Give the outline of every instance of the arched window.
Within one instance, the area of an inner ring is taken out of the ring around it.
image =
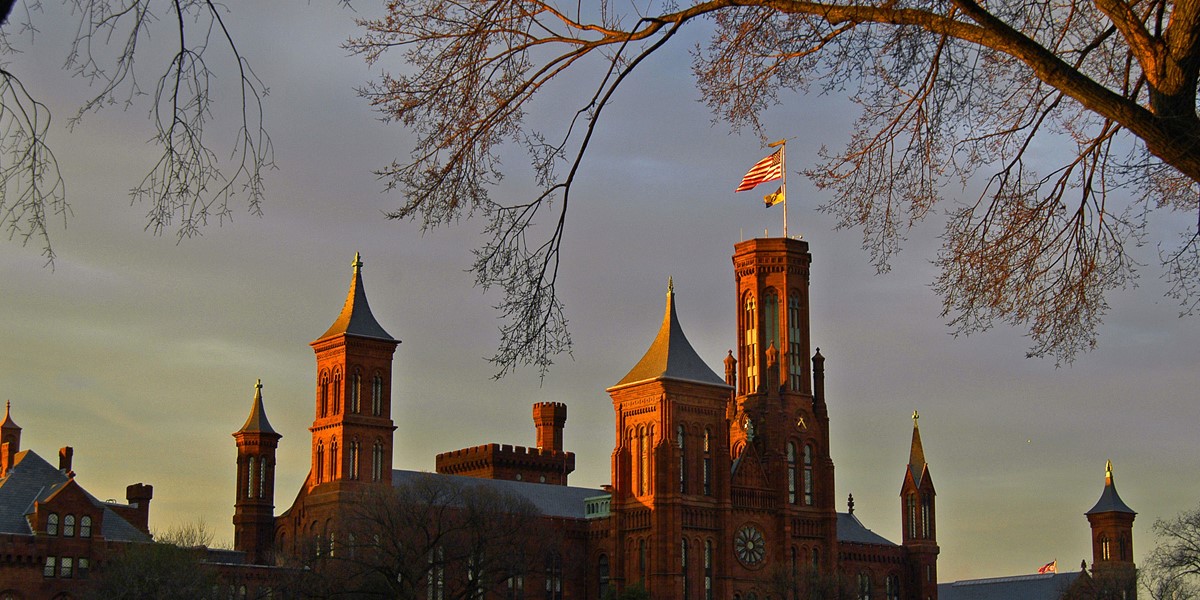
[[[756,304],[753,295],[746,294],[743,303],[744,353],[743,361],[745,377],[745,393],[754,393],[757,389],[757,337],[758,333],[757,326]]]
[[[72,514],[67,514],[63,519],[62,535],[65,537],[74,537],[75,531],[76,517]]]
[[[706,540],[704,548],[703,566],[704,570],[704,600],[713,600],[713,545],[711,540]]]
[[[801,328],[804,322],[801,309],[801,296],[799,290],[794,289],[789,292],[788,301],[788,369],[790,386],[793,391],[799,392],[803,391],[803,362],[806,358],[802,345],[803,338]]]
[[[373,444],[372,463],[372,481],[381,481],[382,479],[384,451],[382,442],[378,440]]]
[[[1118,560],[1125,561],[1129,560],[1128,551],[1128,547],[1127,538],[1125,535],[1121,535],[1118,539],[1118,548],[1119,552],[1118,556]]]
[[[266,483],[268,480],[268,461],[266,457],[261,457],[259,463],[258,498],[266,498]]]
[[[916,504],[915,494],[909,494],[906,499],[906,510],[908,518],[908,530],[910,538],[917,539],[917,527]]]
[[[361,409],[360,406],[360,400],[362,380],[361,373],[356,367],[352,377],[350,393],[350,411],[353,413],[359,413]]]
[[[329,471],[331,480],[338,479],[340,475],[340,465],[338,461],[338,443],[336,438],[332,440],[330,448],[330,456]]]
[[[322,372],[319,379],[319,408],[318,417],[326,417],[328,413],[328,405],[330,397],[330,390],[329,377],[327,372]]]
[[[645,581],[647,572],[646,542],[644,538],[638,540],[638,564],[640,579],[643,583]]]
[[[59,515],[55,513],[50,513],[47,518],[46,531],[47,535],[58,535],[59,531]]]
[[[597,562],[598,584],[598,598],[604,598],[608,595],[610,576],[610,568],[609,559],[606,554],[600,554]]]
[[[858,594],[857,596],[858,600],[871,600],[871,581],[868,573],[864,572],[860,572],[858,575]]]
[[[637,485],[637,491],[638,495],[644,495],[646,492],[647,475],[649,459],[649,444],[647,430],[643,427],[639,429],[639,449]]]
[[[682,538],[681,543],[680,570],[683,580],[683,599],[691,599],[690,586],[690,579],[688,576],[688,542],[686,538]]]
[[[342,409],[342,385],[343,383],[341,369],[335,369],[333,376],[332,407],[333,414],[340,414]]]
[[[772,288],[768,288],[764,294],[762,310],[763,310],[763,319],[765,331],[764,345],[769,347],[773,345],[777,351],[782,351],[780,338],[779,315],[779,299],[778,292]]]
[[[360,443],[356,440],[350,441],[348,452],[348,469],[349,471],[348,478],[352,480],[358,480],[359,476],[359,449]]]
[[[712,468],[710,431],[707,427],[704,432],[703,447],[702,480],[704,496],[712,496],[712,489],[711,480]]]
[[[1103,536],[1100,538],[1101,552],[1101,559],[1105,561],[1111,560],[1111,554],[1110,541],[1107,536]]]
[[[892,574],[887,576],[885,583],[886,600],[900,600],[900,581],[897,575]]]
[[[372,383],[372,415],[377,416],[381,416],[382,412],[383,394],[383,377],[379,374],[375,374]]]
[[[921,504],[921,522],[922,538],[927,539],[933,539],[933,531],[932,503],[932,498],[928,496],[923,496]]]
[[[88,515],[83,515],[80,519],[80,529],[79,534],[81,538],[90,538],[92,534],[92,518]]]
[[[245,495],[246,498],[252,498],[254,489],[253,478],[256,468],[255,457],[250,455],[247,459],[247,463],[245,487],[246,490]]]
[[[682,424],[677,427],[677,442],[679,453],[679,493],[687,493],[687,478],[685,436],[685,429]]]
[[[819,570],[820,566],[820,553],[819,548],[814,547],[812,551],[812,566],[814,570]]]
[[[804,504],[810,506],[814,504],[813,477],[813,448],[811,444],[804,445],[803,466]]]
[[[787,474],[788,496],[788,502],[794,505],[797,501],[797,463],[796,448],[794,443],[788,442],[786,446]]]
[[[324,445],[322,441],[318,441],[315,459],[315,463],[314,467],[315,473],[315,480],[317,484],[322,483],[324,476],[325,464],[324,462],[325,458]]]
[[[547,555],[545,572],[546,570],[545,584],[546,600],[562,600],[563,596],[562,583],[563,567],[560,555],[556,552],[552,551]]]

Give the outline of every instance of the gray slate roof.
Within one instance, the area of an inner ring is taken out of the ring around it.
[[[898,545],[877,534],[864,526],[858,518],[851,513],[837,513],[837,537],[839,542],[844,542],[893,546]]]
[[[634,367],[614,388],[649,380],[664,378],[718,385],[724,387],[728,387],[724,380],[715,373],[696,352],[685,336],[676,315],[673,285],[669,285],[664,319],[655,339],[643,357]]]
[[[45,501],[69,481],[66,475],[31,450],[17,453],[15,463],[6,476],[0,479],[0,534],[33,535],[26,515],[32,512],[34,501]],[[102,502],[84,490],[88,498],[95,506],[103,507],[101,533],[106,539],[118,541],[151,541],[148,536],[129,523],[109,507],[109,503]]]
[[[1084,514],[1088,515],[1101,513],[1116,512],[1134,514],[1137,513],[1124,503],[1117,492],[1113,475],[1111,461],[1106,463],[1106,472],[1105,487],[1101,496],[1093,508]]]
[[[262,387],[261,380],[256,383],[256,389],[251,411],[247,420],[238,433],[247,432],[258,432],[272,434],[281,437],[272,427],[267,418],[263,404],[261,391]]]
[[[950,583],[942,583],[938,585],[938,600],[1058,600],[1066,589],[1072,585],[1080,576],[1081,572],[1065,572],[958,581]]]
[[[362,279],[360,255],[356,253],[355,260],[353,264],[354,272],[346,300],[339,316],[326,332],[320,336],[318,340],[342,334],[393,341],[397,341],[381,327],[373,315],[368,304]]]
[[[600,489],[564,486],[509,480],[488,479],[417,471],[393,470],[392,475],[393,486],[404,485],[423,477],[437,477],[465,486],[483,486],[499,492],[520,496],[530,501],[544,516],[585,519],[585,499],[608,494]]]

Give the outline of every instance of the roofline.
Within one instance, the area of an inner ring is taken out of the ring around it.
[[[655,377],[640,380],[626,383],[607,388],[605,391],[610,393],[618,390],[645,383],[657,381],[674,381],[702,385],[710,387],[731,390],[735,389],[734,387],[724,383],[718,384],[714,382],[660,375]]]

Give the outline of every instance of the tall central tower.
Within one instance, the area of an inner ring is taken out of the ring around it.
[[[380,482],[390,484],[394,424],[390,415],[391,406],[390,395],[392,356],[399,342],[386,332],[371,313],[364,289],[360,256],[355,254],[352,280],[342,311],[327,331],[311,344],[317,359],[317,378],[314,421],[312,427],[312,466],[305,488],[315,494],[352,488],[364,482]]]

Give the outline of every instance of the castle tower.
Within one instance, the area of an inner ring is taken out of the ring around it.
[[[6,403],[6,411],[4,419],[0,424],[0,477],[5,476],[14,463],[16,455],[20,450],[21,427],[14,422],[11,417],[11,401]]]
[[[901,488],[902,534],[902,545],[908,552],[911,559],[908,563],[910,567],[908,589],[917,591],[912,597],[924,599],[937,597],[937,581],[936,560],[939,550],[936,539],[936,527],[935,490],[924,455],[918,424],[919,414],[913,411],[913,430],[909,461]]]
[[[731,597],[727,584],[729,547],[719,506],[728,507],[730,467],[726,414],[732,388],[701,359],[684,335],[676,314],[674,283],[669,281],[664,316],[659,331],[643,357],[623,379],[607,390],[614,404],[616,436],[612,469],[611,534],[613,555],[607,558],[623,576],[612,580],[619,588],[641,581],[655,598]],[[706,515],[704,529],[684,529],[686,515]]]
[[[254,397],[250,413],[242,428],[233,434],[238,450],[235,510],[233,521],[235,528],[234,549],[245,552],[249,561],[255,564],[266,564],[274,536],[274,482],[277,445],[282,436],[271,427],[266,415],[262,399],[262,385],[260,379],[256,384]]]
[[[1106,461],[1105,485],[1100,498],[1092,508],[1085,513],[1091,527],[1093,554],[1093,575],[1097,577],[1108,575],[1132,575],[1135,568],[1133,557],[1132,530],[1136,513],[1123,502],[1116,490],[1111,461]]]
[[[566,405],[558,402],[541,402],[533,405],[533,418],[536,429],[536,447],[540,449],[558,451],[563,451],[563,431],[567,415]]]
[[[305,489],[334,492],[366,482],[390,483],[394,425],[390,415],[391,368],[393,353],[400,342],[389,335],[380,325],[371,312],[363,286],[361,257],[356,252],[350,287],[341,313],[327,331],[311,344],[317,359],[317,376],[315,418],[312,427],[312,463]]]

